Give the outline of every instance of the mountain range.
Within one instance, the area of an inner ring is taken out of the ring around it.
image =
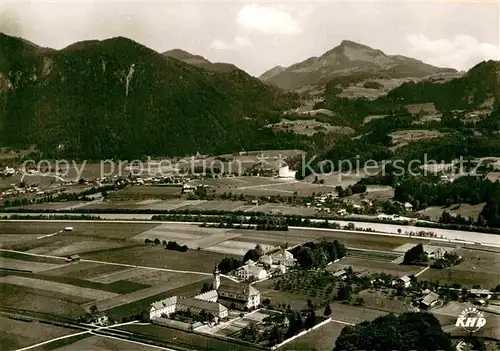
[[[2,146],[27,147],[34,144],[46,155],[68,155],[98,159],[113,157],[139,157],[145,155],[184,155],[198,152],[224,152],[249,148],[262,141],[265,148],[279,139],[269,132],[259,130],[273,114],[279,113],[288,107],[289,96],[238,69],[223,73],[206,70],[154,51],[129,39],[121,37],[98,41],[81,41],[60,50],[45,49],[22,39],[0,34],[0,138]]]
[[[188,52],[181,49],[174,49],[161,53],[165,56],[174,58],[195,66],[212,71],[222,73],[226,73],[234,71],[240,69],[233,64],[218,62],[214,63],[204,58],[203,56],[192,54]]]
[[[36,149],[42,157],[57,158],[103,159],[107,158],[134,159],[146,156],[181,156],[200,153],[219,154],[247,150],[291,148],[309,150],[328,146],[318,133],[312,137],[264,127],[281,121],[285,111],[295,110],[306,97],[287,91],[325,84],[325,90],[318,108],[325,108],[333,112],[330,117],[323,116],[323,122],[333,125],[347,125],[357,130],[366,115],[385,115],[402,108],[401,104],[434,102],[440,112],[477,107],[489,98],[499,102],[498,61],[477,65],[463,77],[446,83],[430,81],[404,84],[376,101],[350,101],[337,96],[337,83],[363,80],[375,77],[421,77],[454,70],[438,68],[407,57],[386,55],[382,52],[347,40],[319,57],[314,57],[286,68],[277,67],[256,78],[229,63],[213,63],[201,56],[177,49],[159,53],[127,38],[120,37],[103,40],[80,41],[60,50],[41,47],[24,39],[0,34],[0,145],[18,149]]]
[[[264,81],[286,90],[298,90],[313,86],[324,85],[330,80],[342,76],[350,76],[355,80],[357,76],[361,79],[376,78],[386,78],[423,77],[438,73],[455,72],[453,69],[436,67],[415,59],[399,55],[387,55],[382,51],[345,39],[341,44],[318,57],[312,57],[288,67],[277,66],[263,73],[259,78]]]

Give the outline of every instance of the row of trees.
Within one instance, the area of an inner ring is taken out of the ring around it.
[[[143,241],[148,245],[152,245],[156,246],[162,244],[165,249],[178,251],[183,252],[189,251],[188,250],[188,246],[186,245],[181,245],[179,244],[175,241],[169,241],[163,240],[161,243],[159,238],[151,239],[147,238]]]
[[[420,243],[407,250],[404,256],[403,263],[406,264],[412,264],[418,262],[423,262],[427,261],[427,256],[424,251],[424,247],[423,247],[422,243]]]
[[[337,339],[334,346],[333,351],[377,350],[437,350],[450,351],[454,350],[450,336],[443,331],[439,322],[436,317],[428,313],[404,313],[398,316],[391,314],[379,317],[371,322],[365,322],[352,326],[345,327]]]
[[[332,242],[324,239],[320,243],[308,242],[295,248],[291,251],[300,266],[305,269],[324,267],[327,263],[332,262],[345,256],[347,252],[347,248],[336,240]]]

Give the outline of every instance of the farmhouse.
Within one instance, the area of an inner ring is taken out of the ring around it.
[[[213,282],[213,287],[216,291],[218,295],[218,302],[232,309],[237,309],[244,310],[258,307],[260,303],[260,292],[255,288],[249,284],[245,283],[237,283],[230,281],[220,282],[220,272],[216,265],[213,275],[214,275]]]
[[[469,294],[474,297],[479,298],[483,298],[490,299],[492,295],[491,291],[490,291],[486,289],[474,289],[474,288],[469,290]]]
[[[406,288],[410,287],[411,283],[411,278],[405,275],[392,282],[392,285],[394,285]]]
[[[442,259],[447,251],[444,249],[440,247],[439,248],[431,247],[425,247],[424,251],[428,258],[431,259]]]
[[[338,278],[345,279],[345,275],[347,274],[346,270],[342,269],[339,270],[333,273],[332,274],[333,277]]]
[[[271,253],[269,253],[260,257],[259,262],[265,264],[272,266],[270,265],[279,265],[281,264],[289,267],[290,266],[294,266],[296,261],[296,260],[293,256],[293,254],[288,251],[284,249],[280,249],[278,250]]]
[[[76,254],[71,254],[73,255],[68,255],[66,259],[67,262],[78,262],[80,260],[80,256]]]
[[[164,314],[168,316],[169,315],[175,312],[178,297],[177,296],[173,296],[153,303],[150,308],[150,318],[159,317],[160,317]]]
[[[421,300],[420,305],[424,308],[428,309],[434,306],[439,300],[439,295],[433,292],[430,292]]]
[[[407,202],[405,202],[403,206],[404,206],[405,210],[410,211],[413,209],[413,205],[411,203]]]
[[[251,278],[258,280],[265,279],[268,275],[266,270],[264,268],[257,266],[253,264],[246,265],[239,268],[235,271],[235,276],[241,279],[246,280],[250,279]]]
[[[256,308],[260,303],[260,292],[250,284],[241,283],[237,283],[230,281],[222,283],[217,289],[218,297],[218,302],[233,309],[245,310],[246,309]]]
[[[288,179],[295,179],[295,176],[296,172],[289,169],[289,166],[284,166],[280,168],[279,167],[278,176],[279,178]]]
[[[109,324],[109,319],[105,314],[101,313],[100,313],[95,317],[94,322],[94,323],[101,326],[105,326]]]

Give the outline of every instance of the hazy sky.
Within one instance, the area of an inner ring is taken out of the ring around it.
[[[160,52],[177,47],[201,55],[212,61],[231,62],[255,76],[277,65],[286,66],[313,56],[317,56],[339,44],[344,39],[353,40],[382,50],[388,54],[401,54],[417,58],[431,64],[465,70],[484,59],[500,59],[500,2],[495,0],[454,2],[450,1],[331,1],[287,2],[265,1],[257,2],[235,1],[222,2],[206,1],[165,1],[145,2],[91,1],[11,2],[0,0],[0,32],[23,37],[39,45],[60,49],[76,41],[88,39],[101,39],[118,36],[128,37]]]

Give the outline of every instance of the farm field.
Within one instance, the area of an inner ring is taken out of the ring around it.
[[[430,139],[436,138],[447,135],[438,131],[428,130],[421,129],[423,130],[400,130],[389,134],[392,138],[393,144],[395,144],[394,149],[406,145],[410,142]]]
[[[124,189],[114,192],[113,192],[108,195],[110,199],[117,200],[134,200],[157,199],[165,199],[177,197],[180,197],[182,190],[182,186],[129,186]]]
[[[65,342],[65,345],[55,348],[50,348],[54,351],[72,351],[76,350],[95,351],[103,351],[107,350],[120,351],[157,351],[158,347],[149,346],[141,344],[133,343],[122,340],[93,335],[94,336],[90,336],[75,338],[71,338],[71,343]]]
[[[363,306],[368,308],[372,308],[378,310],[384,311],[387,313],[402,313],[409,310],[408,306],[412,303],[410,298],[400,300],[400,299],[393,297],[388,297],[388,288],[385,292],[380,291],[364,290],[358,294],[363,298],[364,302]]]
[[[453,267],[442,269],[437,269],[431,268],[418,277],[419,279],[430,280],[438,280],[442,283],[459,283],[465,286],[470,287],[477,284],[484,288],[493,288],[500,283],[500,253],[484,251],[482,250],[466,249],[462,248],[455,251],[466,260],[461,263]]]
[[[77,241],[82,238],[76,237],[70,237],[71,241],[57,241],[51,244],[28,250],[27,253],[41,254],[55,256],[65,256],[73,254],[79,254],[83,253],[130,246],[130,244],[108,240],[89,240]]]
[[[68,329],[52,325],[34,321],[30,322],[13,319],[4,316],[0,316],[0,325],[2,326],[2,330],[0,333],[0,343],[2,351],[15,350],[54,338],[75,333],[74,329]]]
[[[103,300],[118,296],[118,294],[95,289],[85,288],[67,284],[44,280],[20,276],[5,276],[0,278],[0,284],[8,284],[15,285],[47,291],[69,295],[91,300]]]
[[[182,252],[170,250],[166,250],[160,246],[156,247],[143,245],[139,247],[131,247],[105,252],[85,253],[80,256],[86,259],[137,265],[178,270],[188,270],[200,272],[212,273],[214,265],[226,256],[220,254],[201,250],[189,250],[186,252]]]
[[[126,325],[128,326],[119,327],[119,329],[151,335],[171,342],[174,341],[178,346],[190,349],[195,349],[199,350],[204,349],[208,349],[214,351],[227,351],[231,350],[246,351],[257,351],[258,349],[217,339],[204,336],[198,334],[185,332],[180,330],[173,329],[155,325],[140,326],[136,325]]]
[[[257,242],[251,242],[235,240],[239,238],[234,238],[233,240],[229,240],[219,244],[204,248],[204,250],[224,254],[235,256],[244,256],[247,251],[256,247]],[[264,250],[268,247],[272,247],[274,245],[267,245],[259,241],[259,242]]]
[[[65,284],[76,287],[86,288],[118,294],[124,294],[147,288],[151,285],[125,280],[118,281],[107,284],[81,279],[78,277],[72,277],[52,275],[48,275],[44,272],[40,273],[14,272],[11,276],[16,276],[34,279],[39,279],[48,282],[52,282]]]
[[[109,284],[117,281],[133,279],[135,277],[140,276],[148,272],[148,269],[134,268],[119,268],[119,270],[108,273],[104,273],[88,279],[89,281],[106,284]],[[118,266],[113,266],[116,267]]]
[[[369,274],[380,273],[384,272],[384,273],[396,276],[411,275],[419,272],[424,268],[419,266],[399,265],[394,263],[388,262],[375,262],[371,260],[362,259],[346,257],[336,263],[333,263],[327,267],[328,270],[333,272],[338,270],[343,269],[350,267],[356,272],[368,275]]]
[[[161,225],[140,234],[132,238],[134,240],[138,242],[144,242],[145,239],[153,239],[157,238],[161,241],[176,241],[180,244],[185,245],[192,249],[203,248],[217,244],[233,238],[238,235],[233,233],[229,233],[229,229],[213,228],[205,228],[198,225],[177,223],[169,223],[171,224]]]
[[[404,237],[393,237],[374,235],[369,233],[365,234],[355,233],[347,231],[333,231],[317,229],[312,230],[300,229],[292,229],[282,232],[278,231],[272,232],[272,238],[276,240],[276,244],[281,244],[288,241],[290,245],[293,242],[299,243],[303,242],[316,240],[324,237],[330,240],[338,240],[348,247],[386,251],[390,251],[399,246],[406,243],[412,243],[427,242],[427,240]],[[268,232],[255,231],[245,230],[238,230],[243,233],[238,240],[247,240],[248,237],[257,237],[260,235],[269,236]]]
[[[450,206],[446,207],[442,207],[436,206],[428,207],[418,212],[425,216],[429,216],[433,220],[439,220],[443,212],[446,211],[453,215],[460,215],[465,218],[471,217],[476,221],[484,207],[485,203],[481,203],[476,205],[464,204],[454,204]]]
[[[62,202],[51,202],[32,204],[27,205],[23,206],[19,206],[11,207],[13,209],[19,209],[44,210],[61,210],[70,209],[74,207],[84,207],[93,203],[89,201],[64,201]]]
[[[69,264],[63,267],[50,270],[42,272],[45,276],[61,276],[69,278],[82,279],[88,279],[95,276],[103,274],[107,274],[123,269],[123,267],[112,265],[103,264],[90,262],[80,262],[82,261]]]
[[[12,259],[8,258],[0,257],[0,269],[15,270],[33,272],[38,272],[47,270],[54,269],[64,266],[64,264],[56,264],[28,261]]]
[[[334,322],[330,322],[286,344],[279,348],[279,350],[288,350],[293,351],[298,350],[309,351],[331,351],[335,344],[335,342],[342,330],[347,325],[340,323]]]
[[[61,230],[67,227],[73,227],[73,231],[69,234],[63,233],[63,235],[80,236],[94,237],[99,238],[122,239],[131,237],[156,226],[154,223],[99,223],[98,221],[92,222],[70,221],[53,222],[51,221],[0,221],[0,238],[5,234],[24,234],[35,235],[52,234]]]
[[[89,300],[73,295],[67,295],[59,292],[55,292],[33,288],[7,284],[0,284],[0,305],[4,307],[49,313],[60,316],[74,318],[86,314],[80,304],[89,302]]]
[[[115,250],[136,245],[135,243],[126,241],[126,239],[157,226],[152,223],[110,223],[88,222],[43,222],[17,221],[15,222],[0,222],[6,229],[13,228],[20,232],[24,232],[30,230],[37,231],[40,233],[26,238],[26,234],[14,234],[8,235],[8,241],[3,248],[26,252],[34,254],[38,254],[64,257],[71,254],[81,254],[87,252],[93,252]],[[73,231],[69,232],[61,231],[65,226],[73,226]],[[26,255],[21,259],[26,260],[34,260]],[[6,235],[0,234],[0,240]],[[49,233],[54,235],[47,235]],[[3,253],[1,255],[5,257]]]
[[[16,260],[21,260],[23,261],[36,262],[54,264],[59,265],[63,263],[65,263],[63,258],[58,258],[44,257],[28,255],[22,252],[8,251],[0,251],[0,257],[5,258]]]
[[[35,234],[0,234],[0,248],[2,248],[7,247],[20,241],[28,241],[35,240],[41,235]]]
[[[177,280],[163,283],[144,289],[138,290],[127,294],[111,296],[108,298],[100,299],[100,301],[88,303],[83,307],[87,309],[92,305],[96,305],[99,311],[106,311],[123,305],[130,304],[136,301],[145,299],[168,291],[173,289],[178,288],[190,283],[206,279],[206,276],[198,275],[188,274],[184,276],[179,275]]]

